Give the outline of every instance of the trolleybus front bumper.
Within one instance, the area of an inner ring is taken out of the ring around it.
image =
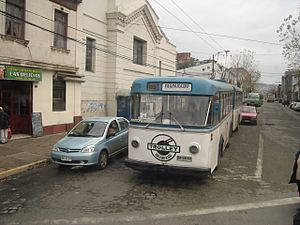
[[[199,168],[181,167],[169,165],[155,164],[144,162],[132,160],[127,158],[126,160],[125,158],[125,164],[126,166],[135,170],[147,172],[161,172],[173,174],[190,175],[197,175],[206,176],[211,175],[211,170],[208,168]]]

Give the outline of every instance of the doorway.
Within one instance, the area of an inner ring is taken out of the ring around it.
[[[14,81],[2,80],[0,83],[0,104],[7,113],[8,113],[10,122],[10,126],[13,134],[21,133],[22,134],[31,134],[31,124],[32,102],[32,82],[20,81]]]

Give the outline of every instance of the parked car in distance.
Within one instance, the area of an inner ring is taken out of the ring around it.
[[[52,161],[61,167],[72,166],[87,166],[96,165],[99,169],[103,169],[107,166],[109,158],[117,154],[127,150],[128,142],[128,120],[122,117],[98,117],[96,118],[92,118],[84,119],[79,123],[60,140],[54,145],[51,154]]]
[[[296,102],[296,103],[293,107],[294,110],[296,111],[300,111],[300,102]]]
[[[268,94],[267,97],[267,102],[272,102],[276,101],[275,95],[273,94]]]
[[[256,107],[252,106],[244,106],[242,107],[241,118],[241,123],[251,123],[256,125],[257,123],[257,115],[258,113]]]
[[[258,93],[249,93],[247,98],[243,101],[243,103],[249,106],[251,106],[260,107],[263,103],[263,96]]]
[[[295,105],[298,103],[294,101],[292,101],[289,105],[288,107],[292,109],[294,109]]]

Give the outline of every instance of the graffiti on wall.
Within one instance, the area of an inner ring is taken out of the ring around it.
[[[105,110],[106,108],[106,104],[100,101],[82,101],[82,113],[90,113],[101,112]]]

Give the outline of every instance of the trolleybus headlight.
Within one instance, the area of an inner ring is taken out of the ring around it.
[[[200,145],[195,143],[193,143],[189,148],[190,153],[195,154],[197,154],[198,153],[200,149]]]
[[[139,142],[136,140],[132,140],[131,143],[132,147],[137,148],[139,147]]]

